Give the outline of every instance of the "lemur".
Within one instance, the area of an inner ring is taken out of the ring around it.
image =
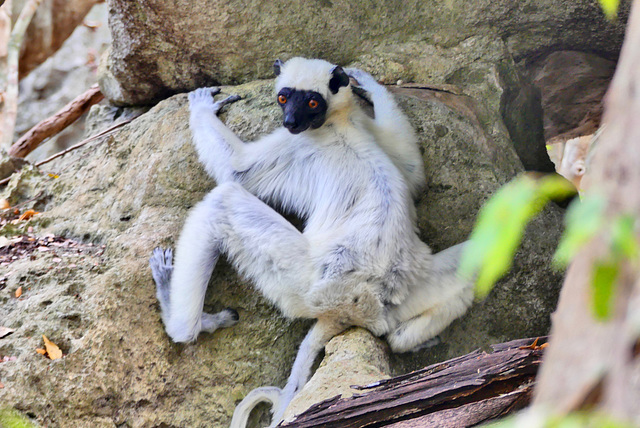
[[[387,89],[367,73],[357,69],[345,69],[320,59],[295,58],[275,64],[277,102],[283,110],[283,126],[249,145],[243,142],[216,116],[222,107],[239,99],[236,95],[215,102],[216,88],[201,88],[189,93],[190,127],[200,160],[218,185],[190,211],[179,239],[174,260],[171,250],[155,249],[150,260],[166,331],[174,342],[194,342],[200,332],[234,325],[239,318],[235,311],[228,309],[216,314],[202,313],[206,288],[220,254],[225,253],[236,269],[288,317],[317,319],[302,343],[285,388],[263,387],[252,391],[236,408],[231,427],[244,427],[251,409],[260,401],[273,402],[273,425],[279,423],[287,405],[308,380],[313,362],[330,338],[351,326],[359,326],[386,338],[393,352],[407,352],[436,336],[454,320],[464,314],[474,298],[471,283],[456,274],[463,243],[434,255],[418,235],[414,200],[425,181],[422,159],[412,127]],[[352,86],[366,92],[373,104],[374,118],[368,117],[355,101]],[[297,215],[306,222],[301,232],[271,207]]]

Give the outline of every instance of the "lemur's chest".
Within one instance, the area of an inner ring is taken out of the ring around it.
[[[304,185],[310,188],[304,192],[309,199],[310,221],[319,228],[333,228],[339,225],[352,227],[357,224],[370,229],[370,234],[376,234],[383,230],[387,224],[396,224],[406,212],[408,189],[402,176],[391,160],[375,142],[370,134],[354,132],[350,134],[337,134],[332,144],[326,144],[315,148],[312,164],[308,169],[301,171],[309,181]]]

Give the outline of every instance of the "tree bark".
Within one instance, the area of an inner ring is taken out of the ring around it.
[[[535,404],[555,413],[565,413],[576,410],[595,407],[616,418],[640,424],[640,325],[640,273],[637,260],[622,266],[614,293],[615,302],[613,316],[605,322],[595,320],[592,314],[591,273],[595,261],[606,255],[609,242],[606,235],[601,235],[585,246],[577,256],[568,271],[553,322],[550,347],[541,371],[535,394]],[[640,240],[639,220],[640,212],[640,1],[633,2],[625,40],[616,72],[606,97],[604,121],[605,128],[594,150],[591,164],[585,182],[586,194],[600,194],[608,197],[607,218],[611,219],[622,214],[632,214],[636,220],[635,239]]]
[[[30,22],[37,8],[43,0],[29,0],[21,12],[12,30],[8,45],[7,60],[7,87],[4,96],[3,115],[3,125],[0,131],[0,147],[7,148],[12,144],[14,130],[17,114],[18,92],[18,71],[20,50],[25,33]]]
[[[318,403],[296,417],[294,421],[282,424],[281,427],[370,427],[388,426],[397,428],[420,427],[450,427],[463,428],[493,419],[525,406],[529,401],[532,383],[542,358],[543,347],[532,345],[533,339],[522,339],[492,346],[494,352],[488,353],[478,350],[466,355],[407,374],[377,382],[371,385],[357,388],[368,392],[341,400],[339,396]]]
[[[4,101],[7,84],[7,77],[8,65],[7,63],[8,47],[11,31],[11,22],[12,0],[6,0],[0,7],[0,124],[4,124]],[[0,142],[1,140],[2,132],[0,129]]]

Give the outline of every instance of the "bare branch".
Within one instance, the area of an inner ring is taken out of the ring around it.
[[[50,162],[57,158],[62,156],[87,144],[101,137],[109,135],[118,129],[129,123],[138,117],[137,116],[118,123],[108,128],[103,131],[88,138],[75,145],[68,148],[46,159],[36,163],[35,166],[40,167],[40,166]],[[0,181],[0,185],[6,184],[10,181],[11,177],[8,177]]]
[[[88,90],[74,99],[54,115],[38,123],[9,148],[8,152],[10,156],[23,158],[38,147],[42,141],[58,133],[73,123],[93,105],[101,101],[104,97],[96,83]]]
[[[118,123],[103,131],[84,140],[79,143],[64,150],[48,158],[37,163],[36,164],[37,167],[52,161],[57,158],[62,156],[87,144],[92,141],[104,136],[111,134],[111,133],[129,123],[138,117],[137,116]]]
[[[0,7],[0,124],[4,123],[3,117],[4,94],[6,90],[7,78],[7,63],[8,45],[11,32],[12,0],[6,0]]]

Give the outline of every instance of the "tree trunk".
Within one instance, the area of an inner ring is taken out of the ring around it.
[[[639,356],[640,318],[640,274],[637,260],[622,267],[614,293],[615,304],[612,317],[606,321],[598,321],[592,316],[591,275],[594,262],[607,253],[609,244],[606,235],[601,235],[585,246],[577,256],[568,271],[553,324],[550,345],[535,392],[535,403],[555,413],[564,413],[575,410],[595,407],[614,417],[640,424],[640,360]],[[604,120],[605,128],[594,152],[585,185],[586,194],[600,194],[608,197],[607,220],[621,214],[632,214],[636,220],[636,239],[640,238],[638,223],[640,215],[640,1],[636,0],[633,4],[625,41],[617,69],[606,99]]]
[[[3,116],[3,125],[0,129],[0,147],[7,149],[11,145],[17,116],[18,94],[18,75],[19,57],[23,39],[28,26],[35,12],[42,0],[29,0],[20,14],[12,30],[8,45],[7,56],[7,82],[6,91],[4,95]]]

